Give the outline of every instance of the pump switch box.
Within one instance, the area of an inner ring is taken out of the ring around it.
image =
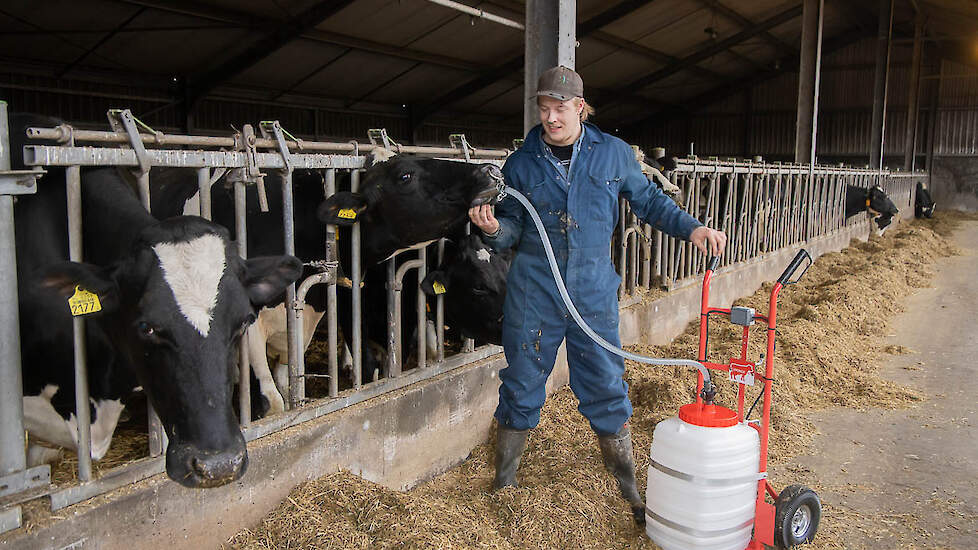
[[[735,324],[743,326],[750,326],[754,324],[754,319],[755,311],[753,308],[741,307],[732,307],[730,313],[730,321]]]

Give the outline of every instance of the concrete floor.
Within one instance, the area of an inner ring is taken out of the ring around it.
[[[978,406],[975,402],[978,370],[978,222],[967,221],[954,233],[954,240],[964,253],[939,261],[931,288],[922,289],[906,299],[906,312],[895,318],[886,343],[903,345],[914,351],[908,355],[887,356],[883,371],[884,376],[919,389],[926,398],[912,409],[855,411],[834,409],[814,416],[820,432],[814,446],[818,454],[799,457],[796,462],[803,477],[818,480],[820,496],[827,507],[827,514],[835,514],[833,531],[844,534],[844,548],[978,549]]]

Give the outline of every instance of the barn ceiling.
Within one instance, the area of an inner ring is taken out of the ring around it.
[[[234,98],[370,112],[409,112],[414,122],[472,114],[519,126],[523,101],[523,36],[520,30],[479,19],[424,0],[5,0],[0,6],[0,71],[47,76],[65,81],[124,83],[152,90],[171,99],[172,109],[207,98]],[[745,86],[797,67],[802,8],[799,0],[577,0],[577,68],[586,82],[586,95],[600,110],[602,124],[617,125],[678,109],[692,110],[735,93]],[[978,7],[970,0],[895,0],[894,31],[899,38],[912,37],[916,10],[927,19],[927,39],[959,57],[978,59]],[[877,34],[878,1],[826,0],[824,22],[825,51]],[[465,1],[468,5],[521,22],[526,5],[516,0]]]

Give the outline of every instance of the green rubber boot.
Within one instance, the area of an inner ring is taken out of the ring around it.
[[[645,525],[645,504],[637,488],[635,473],[635,465],[630,430],[627,424],[618,433],[609,435],[599,435],[598,440],[604,464],[606,468],[617,480],[622,497],[630,504],[635,522],[639,525]]]
[[[514,430],[499,426],[497,430],[497,436],[495,450],[495,476],[492,489],[497,490],[509,486],[517,487],[516,474],[522,454],[526,447],[529,430]]]

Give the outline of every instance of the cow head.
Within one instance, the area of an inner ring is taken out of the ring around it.
[[[473,234],[462,239],[454,256],[447,258],[441,268],[428,274],[421,284],[422,290],[430,296],[445,294],[449,324],[468,337],[497,344],[501,343],[503,307],[506,291],[506,280],[511,261],[512,252],[496,253],[484,244],[477,235]]]
[[[467,212],[470,207],[492,202],[498,195],[496,184],[502,181],[501,169],[492,164],[474,164],[445,160],[396,156],[387,161],[375,164],[367,170],[359,192],[343,192],[334,194],[319,206],[318,217],[323,223],[349,226],[359,220],[365,233],[364,250],[366,264],[382,259],[400,247],[442,237],[461,227],[467,219]]]
[[[178,217],[145,227],[128,253],[112,265],[100,267],[76,263],[57,264],[46,271],[42,286],[70,297],[79,287],[97,294],[102,306],[98,321],[114,341],[118,351],[135,370],[135,374],[160,418],[169,439],[165,467],[170,478],[188,487],[212,487],[225,484],[241,477],[247,466],[246,446],[232,407],[232,366],[235,361],[238,340],[256,317],[256,309],[276,299],[301,273],[301,263],[291,255],[241,260],[225,229],[198,217]]]
[[[866,207],[867,211],[875,215],[875,220],[880,230],[884,230],[892,221],[892,216],[898,214],[899,211],[879,184],[867,189],[866,200]]]

